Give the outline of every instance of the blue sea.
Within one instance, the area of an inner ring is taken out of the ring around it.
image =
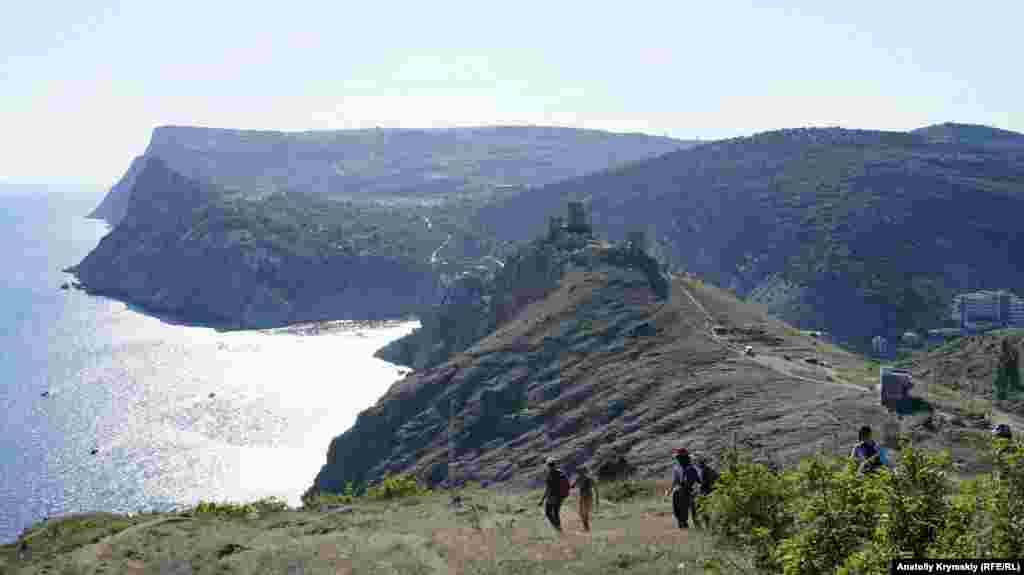
[[[416,322],[371,329],[354,326],[315,336],[275,332],[219,332],[206,328],[177,325],[139,312],[120,302],[58,287],[72,278],[59,270],[79,262],[109,230],[104,223],[83,218],[102,199],[102,190],[0,184],[0,249],[3,273],[0,277],[0,481],[0,542],[13,541],[24,528],[44,517],[90,511],[166,510],[204,500],[241,501],[276,495],[295,505],[325,460],[329,440],[352,425],[358,412],[374,403],[399,376],[397,367],[371,357],[374,350],[416,328]]]

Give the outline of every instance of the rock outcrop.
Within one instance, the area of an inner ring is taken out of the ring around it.
[[[393,342],[377,352],[377,357],[393,363],[410,366],[418,370],[435,366],[447,360],[452,354],[463,351],[517,314],[532,302],[540,300],[557,287],[560,278],[570,270],[600,268],[628,283],[627,277],[644,278],[648,289],[658,298],[668,297],[668,282],[657,261],[644,252],[625,244],[613,245],[584,234],[563,233],[557,236],[539,239],[523,246],[508,257],[501,268],[494,273],[476,274],[465,273],[451,285],[441,303],[420,314],[421,327],[409,335]]]
[[[561,275],[553,278],[550,290],[534,292],[530,281],[520,305],[511,306],[484,338],[449,358],[396,382],[377,404],[361,413],[353,427],[331,441],[326,461],[309,491],[339,492],[347,481],[375,480],[388,473],[411,472],[430,482],[451,484],[466,480],[529,483],[539,480],[544,456],[555,455],[570,472],[581,464],[610,462],[607,473],[646,475],[668,471],[672,448],[684,442],[694,451],[715,455],[734,440],[777,462],[790,462],[821,448],[847,447],[862,422],[884,422],[885,414],[870,389],[842,382],[840,369],[864,370],[862,359],[828,345],[812,346],[808,337],[765,314],[764,310],[693,278],[677,277],[654,283],[641,266],[630,267],[613,255],[621,248],[596,242],[592,250],[562,251],[543,241],[532,245],[533,258],[567,262]],[[810,348],[830,366],[785,366],[776,353],[806,353]],[[504,294],[517,294],[516,273],[508,272]],[[740,343],[757,347],[756,357],[742,355]],[[539,267],[538,278],[561,266]],[[614,465],[623,456],[630,465]],[[713,334],[715,325],[726,335]]]

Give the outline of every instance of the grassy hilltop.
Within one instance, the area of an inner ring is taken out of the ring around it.
[[[557,534],[546,523],[538,504],[541,492],[470,486],[458,490],[462,505],[452,506],[448,491],[428,491],[399,476],[359,497],[320,497],[295,510],[271,499],[246,505],[205,504],[179,513],[120,515],[93,513],[46,521],[25,531],[16,544],[0,546],[0,573],[42,574],[157,573],[227,574],[231,573],[524,575],[543,574],[791,573],[812,575],[842,566],[841,573],[887,574],[890,558],[1019,557],[1024,550],[1024,511],[1019,497],[1024,487],[1024,443],[1020,442],[997,462],[998,475],[961,483],[946,457],[906,448],[897,469],[865,478],[848,463],[819,455],[805,459],[799,467],[777,472],[753,462],[740,451],[728,452],[716,493],[701,503],[701,527],[677,529],[665,491],[668,481],[623,481],[598,483],[600,499],[589,533],[581,531],[574,495],[563,505],[563,534]]]

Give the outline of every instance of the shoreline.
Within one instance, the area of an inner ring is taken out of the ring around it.
[[[283,334],[305,336],[327,335],[336,333],[357,332],[363,330],[383,329],[400,327],[406,324],[420,321],[414,317],[379,320],[324,320],[298,323],[282,327],[252,330],[264,333],[273,334]]]
[[[255,327],[241,327],[237,324],[225,319],[205,319],[194,317],[176,310],[163,310],[133,301],[120,293],[94,289],[83,283],[72,266],[59,270],[73,277],[70,288],[91,296],[103,298],[123,304],[130,310],[171,325],[212,329],[219,333],[248,332],[274,334],[307,335],[323,335],[361,330],[391,328],[412,322],[418,322],[419,318],[413,315],[400,316],[383,319],[334,319],[308,320],[275,326]]]

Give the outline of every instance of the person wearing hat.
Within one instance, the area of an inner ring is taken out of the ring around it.
[[[675,460],[673,467],[673,475],[672,486],[666,491],[665,496],[672,495],[673,510],[679,529],[687,529],[689,525],[688,517],[692,515],[696,524],[695,498],[693,494],[694,486],[700,483],[700,478],[696,469],[692,464],[687,448],[678,448],[674,450]]]
[[[560,517],[560,511],[563,500],[561,494],[561,484],[564,474],[557,466],[555,458],[551,457],[547,457],[545,462],[547,469],[545,484],[545,491],[539,505],[545,505],[545,515],[556,531],[562,532]]]

